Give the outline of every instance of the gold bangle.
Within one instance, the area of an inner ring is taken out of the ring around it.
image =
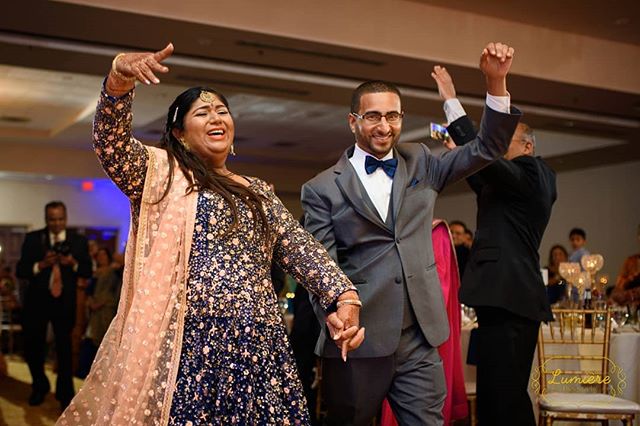
[[[121,72],[117,71],[116,66],[117,61],[120,57],[125,55],[125,53],[118,53],[114,58],[112,62],[111,72],[118,78],[126,82],[131,82],[136,80],[136,77],[128,77],[122,74]]]
[[[336,305],[337,308],[339,308],[344,305],[355,305],[359,307],[362,307],[362,303],[360,300],[356,299],[345,299],[343,300],[339,300]]]

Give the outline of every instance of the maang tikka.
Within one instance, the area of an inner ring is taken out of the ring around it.
[[[200,100],[206,103],[210,104],[215,102],[216,98],[216,97],[213,93],[206,91],[201,91],[199,96]]]

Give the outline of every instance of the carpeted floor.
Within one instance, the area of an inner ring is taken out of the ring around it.
[[[28,405],[27,400],[31,392],[31,381],[27,365],[19,356],[5,356],[8,366],[8,376],[4,377],[0,376],[0,426],[45,426],[54,425],[61,412],[59,404],[53,393],[48,394],[42,405],[34,407]],[[52,387],[55,388],[55,374],[48,365],[46,371]],[[74,384],[76,391],[82,386],[82,380],[74,379]]]

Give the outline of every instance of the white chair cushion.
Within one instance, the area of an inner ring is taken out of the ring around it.
[[[604,394],[578,393],[549,393],[538,397],[539,404],[542,409],[552,411],[567,412],[590,413],[615,413],[619,414],[628,413],[636,413],[640,412],[640,406],[638,403]]]

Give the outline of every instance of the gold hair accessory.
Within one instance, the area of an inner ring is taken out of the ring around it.
[[[230,149],[230,151],[229,151],[232,156],[236,156],[235,149],[234,151],[234,146],[235,145],[231,144]]]
[[[339,300],[336,305],[337,308],[339,308],[344,305],[354,305],[360,307],[362,307],[362,303],[360,300],[356,299],[347,299],[343,300]]]
[[[121,57],[125,55],[125,53],[118,53],[114,58],[112,62],[111,72],[118,78],[126,82],[132,82],[136,80],[136,77],[128,77],[119,72],[116,67],[117,63],[117,60]]]
[[[213,93],[206,91],[201,91],[199,96],[200,100],[206,103],[214,103],[216,99],[216,97]]]

